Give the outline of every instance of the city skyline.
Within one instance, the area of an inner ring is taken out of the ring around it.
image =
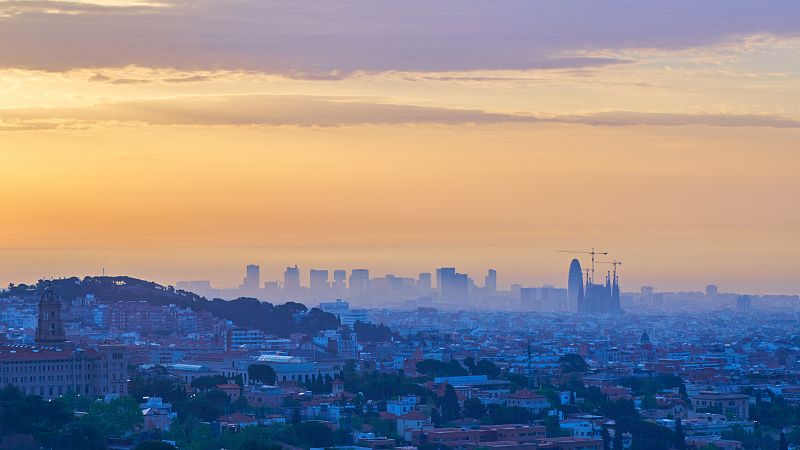
[[[234,267],[252,261],[313,266],[369,266],[383,273],[413,273],[420,266],[459,266],[472,273],[491,266],[521,282],[555,283],[562,278],[552,250],[603,244],[624,260],[628,285],[650,284],[668,289],[699,289],[710,280],[739,291],[800,293],[794,262],[800,251],[800,210],[787,204],[800,189],[798,141],[800,137],[800,3],[789,1],[630,2],[626,0],[508,1],[501,6],[480,2],[406,3],[348,0],[332,5],[313,2],[136,0],[0,1],[0,199],[6,211],[0,236],[0,282],[112,271],[165,281],[197,276],[231,284],[240,277]]]

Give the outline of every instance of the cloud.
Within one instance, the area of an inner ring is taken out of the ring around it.
[[[582,115],[571,115],[540,117],[526,114],[497,113],[471,109],[456,109],[382,103],[381,99],[356,97],[274,95],[227,95],[223,96],[200,96],[146,100],[111,102],[82,107],[10,109],[0,110],[0,131],[25,131],[35,129],[58,129],[77,128],[84,129],[92,124],[109,123],[142,123],[150,125],[233,126],[305,126],[328,127],[366,125],[425,124],[559,123],[598,126],[686,126],[800,128],[800,121],[780,116],[766,115],[689,114],[671,113],[606,112]]]
[[[618,111],[591,114],[583,116],[565,116],[556,118],[555,121],[600,126],[675,126],[702,125],[718,127],[755,127],[778,128],[800,128],[800,121],[794,119],[772,115],[740,114],[695,114],[673,113],[653,113]]]
[[[96,0],[95,4],[46,1],[32,2],[0,1],[0,8],[29,8],[0,20],[0,67],[61,71],[76,68],[138,66],[175,68],[181,70],[251,70],[301,78],[336,80],[357,72],[407,71],[412,72],[560,68],[572,68],[611,64],[626,61],[615,57],[593,56],[591,52],[624,48],[678,49],[715,44],[730,36],[755,34],[796,35],[800,32],[800,2],[793,0],[677,0],[666,2],[639,0],[509,0],[501,2],[482,0],[445,0],[437,3],[426,0],[340,0],[335,2],[254,0],[224,2],[217,0],[171,0],[162,2],[170,7],[152,7],[143,2],[126,7],[110,7],[113,2]],[[77,14],[48,14],[52,7]]]

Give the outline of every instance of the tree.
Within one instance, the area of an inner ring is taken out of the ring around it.
[[[263,364],[253,364],[248,367],[248,375],[251,383],[261,383],[269,385],[274,385],[276,381],[277,375],[273,368],[271,366]]]
[[[580,355],[572,353],[561,356],[558,361],[561,366],[562,372],[567,373],[580,372],[584,372],[588,370],[588,366],[585,361]]]
[[[490,405],[488,409],[488,414],[492,424],[511,424],[528,423],[533,420],[533,416],[530,410],[519,407],[509,407],[497,405]]]
[[[213,389],[218,385],[227,383],[227,378],[220,375],[213,375],[209,376],[202,376],[194,379],[191,383],[192,388],[199,390],[203,392]]]
[[[448,384],[447,383],[444,394],[440,401],[442,413],[442,418],[443,422],[448,422],[457,419],[460,413],[460,408],[457,395],[452,385]]]
[[[244,442],[240,448],[240,450],[281,450],[284,448],[277,444],[270,444],[265,442],[254,440],[251,440]]]
[[[496,366],[493,362],[485,359],[481,359],[477,364],[473,373],[476,375],[485,375],[490,378],[498,378],[501,372],[500,368]]]
[[[334,445],[334,433],[329,427],[319,422],[303,422],[293,425],[292,431],[298,445],[302,447],[330,447]]]
[[[17,433],[25,435],[35,435],[37,439],[41,435],[58,431],[74,418],[68,406],[62,401],[47,402],[37,396],[24,396],[20,390],[12,385],[8,385],[0,391],[0,435],[9,435]]]
[[[468,374],[467,370],[455,359],[446,362],[430,359],[424,360],[416,363],[416,368],[417,372],[428,375],[441,376],[462,376]]]
[[[464,407],[463,412],[465,417],[476,419],[481,419],[486,416],[486,408],[481,401],[477,398],[471,398],[464,401]]]
[[[166,442],[154,440],[149,440],[143,442],[136,447],[135,446],[135,450],[177,450],[176,447]]]
[[[94,404],[82,421],[96,426],[103,434],[114,437],[123,437],[128,433],[132,431],[143,424],[143,417],[138,404],[130,397],[125,396],[107,402],[99,401]]]
[[[601,437],[603,446],[603,450],[611,450],[611,437],[609,432],[607,428],[603,427],[601,433]]]
[[[623,432],[620,426],[616,425],[614,432],[613,441],[613,447],[612,445],[613,450],[622,450],[624,446],[623,441]]]
[[[471,357],[466,357],[463,361],[463,365],[466,367],[470,374],[475,374],[476,364],[474,358],[470,356]]]
[[[682,423],[680,418],[677,418],[675,426],[675,448],[678,450],[685,450],[686,448],[685,435],[683,430]]]
[[[65,450],[102,450],[106,449],[106,440],[101,431],[95,425],[83,421],[71,423],[56,435],[53,441],[52,449]]]

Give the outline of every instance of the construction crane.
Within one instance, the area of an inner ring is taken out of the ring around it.
[[[559,250],[558,252],[566,253],[581,254],[587,254],[591,255],[591,263],[592,261],[591,269],[592,278],[591,276],[592,283],[594,281],[595,271],[595,255],[608,255],[608,251],[596,251],[593,247],[590,251],[579,251]]]
[[[616,279],[617,267],[618,265],[622,265],[622,262],[615,259],[611,260],[613,261],[597,261],[597,263],[602,264],[610,264],[614,267],[613,268],[614,279]]]

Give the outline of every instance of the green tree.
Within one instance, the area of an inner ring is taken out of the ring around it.
[[[647,410],[656,409],[657,407],[657,402],[655,396],[651,394],[646,394],[642,399],[642,408]]]
[[[166,442],[154,440],[149,440],[143,442],[135,447],[135,450],[177,450],[176,447]]]
[[[335,443],[333,431],[325,425],[319,422],[302,422],[293,426],[292,432],[298,445],[302,447],[332,447]]]
[[[533,416],[530,410],[518,407],[509,407],[497,405],[490,405],[488,409],[489,418],[492,424],[513,424],[518,423],[522,424],[531,422],[533,420]]]
[[[473,373],[476,375],[485,375],[490,378],[495,378],[499,377],[501,372],[500,368],[491,361],[485,359],[481,359],[477,364],[475,369]]]
[[[457,419],[460,413],[460,408],[457,395],[452,385],[447,384],[445,390],[444,396],[440,399],[440,404],[442,412],[442,419],[444,423]]]
[[[580,372],[584,372],[588,370],[588,366],[585,361],[579,354],[570,353],[560,357],[558,361],[561,366],[562,372],[567,373]]]
[[[613,450],[622,450],[624,446],[623,443],[623,432],[620,426],[616,425],[614,432],[613,441],[613,447],[612,445]]]
[[[261,383],[269,385],[274,385],[276,381],[277,375],[275,371],[271,366],[263,364],[253,364],[248,367],[248,376],[251,383]]]
[[[53,441],[52,447],[47,447],[55,450],[103,450],[107,449],[105,435],[94,425],[88,422],[83,421],[71,423],[58,433]]]
[[[611,450],[611,437],[607,428],[603,427],[603,428],[601,432],[601,437],[603,446],[603,450]]]
[[[96,426],[103,434],[114,437],[123,437],[143,424],[143,417],[138,405],[131,397],[125,396],[107,402],[99,401],[94,404],[82,421]]]
[[[675,426],[675,450],[685,450],[686,448],[685,434],[683,430],[682,422],[680,418],[677,418]]]
[[[465,417],[476,419],[481,419],[486,416],[487,411],[486,408],[481,401],[477,398],[471,398],[464,401],[464,405],[463,412]]]
[[[218,385],[227,383],[227,378],[219,375],[213,375],[209,376],[204,376],[193,379],[191,383],[192,388],[196,389],[200,391],[205,392],[215,388]]]
[[[471,357],[466,357],[463,362],[463,365],[466,367],[470,374],[475,374],[476,364],[474,358],[470,356]]]
[[[277,444],[273,444],[256,440],[248,440],[241,445],[240,450],[281,450],[284,448]]]

